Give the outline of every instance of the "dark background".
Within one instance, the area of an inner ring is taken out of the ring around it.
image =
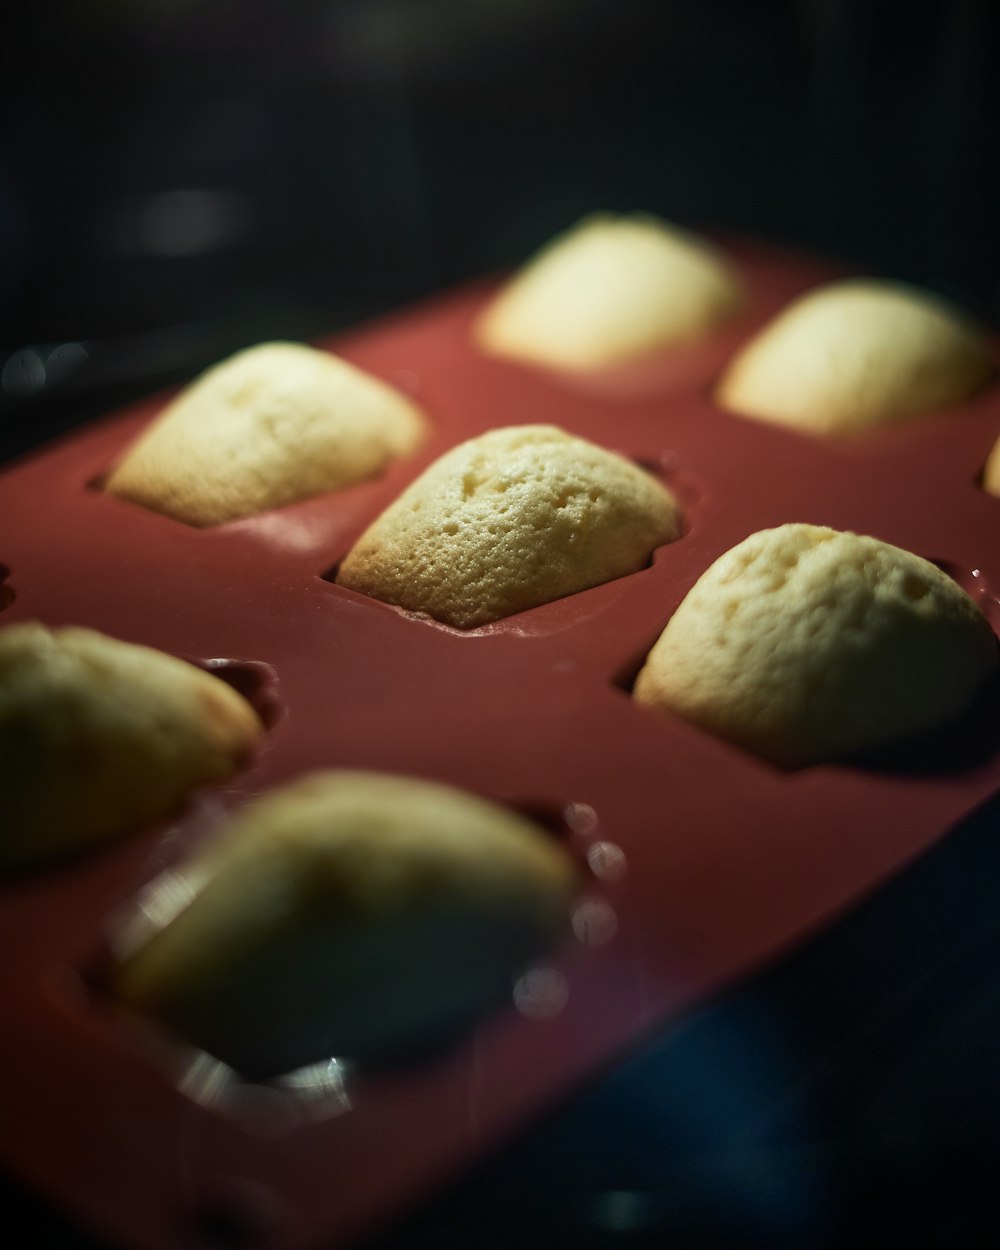
[[[923,283],[1000,322],[1000,4],[986,0],[432,0],[98,0],[33,5],[26,0],[3,17],[1,90],[5,114],[0,163],[0,445],[7,456],[261,338],[317,336],[522,257],[592,208],[645,209],[695,227],[746,233],[832,255],[856,269]],[[973,1250],[1000,1245],[994,1185],[1000,1158],[1000,808],[996,803],[829,933],[665,1035],[380,1243],[378,1247],[656,1247],[801,1250],[867,1246]],[[83,1242],[23,1194],[1,1196],[56,1246]],[[215,1244],[245,1244],[245,1230],[221,1226]]]
[[[990,0],[242,0],[25,0],[3,18],[1,87],[6,116],[0,167],[0,357],[4,449],[10,454],[120,400],[189,375],[230,351],[263,338],[317,336],[465,278],[517,262],[548,237],[593,208],[644,209],[695,226],[748,233],[832,254],[857,269],[917,281],[951,296],[989,320],[1000,321],[1000,75],[1000,5]]]

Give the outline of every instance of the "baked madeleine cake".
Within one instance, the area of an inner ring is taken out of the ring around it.
[[[362,535],[339,567],[337,584],[461,628],[481,625],[644,568],[655,548],[681,535],[680,513],[672,497],[658,481],[630,461],[552,426],[534,425],[496,429],[457,446],[430,466]]]
[[[112,987],[119,998],[246,1075],[262,1079],[331,1056],[373,1060],[398,1058],[444,1039],[485,1009],[510,996],[514,979],[528,962],[558,940],[568,925],[568,909],[576,888],[576,868],[555,839],[521,815],[453,788],[415,779],[362,772],[332,771],[310,775],[246,806],[187,872],[195,898],[174,920],[121,959]]]
[[[379,473],[391,460],[410,453],[422,439],[426,421],[417,407],[387,384],[328,352],[293,343],[265,343],[238,353],[209,370],[185,389],[136,441],[107,479],[106,491],[197,527],[220,524],[349,486]]]
[[[633,690],[638,703],[676,714],[729,741],[779,765],[795,767],[844,758],[958,721],[998,667],[997,639],[982,613],[958,585],[927,560],[876,539],[811,525],[791,524],[753,534],[712,564],[681,603],[648,656]]]
[[[49,629],[38,623],[21,623],[0,630],[0,790],[3,806],[3,831],[0,835],[0,868],[25,867],[130,831],[169,815],[197,786],[226,779],[242,765],[263,730],[253,708],[224,681],[186,662],[148,648],[124,643],[84,628]]]
[[[722,256],[704,240],[651,215],[598,213],[587,217],[549,243],[512,278],[482,314],[475,327],[476,341],[487,353],[571,371],[594,371],[622,365],[669,346],[704,338],[736,312],[742,304],[741,282]]]
[[[912,287],[877,280],[851,280],[824,285],[792,303],[743,348],[726,370],[715,392],[719,406],[737,414],[819,435],[855,434],[958,403],[983,386],[994,372],[988,342],[978,327],[945,301]]]

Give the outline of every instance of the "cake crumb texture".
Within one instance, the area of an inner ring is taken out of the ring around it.
[[[481,625],[641,569],[656,547],[680,537],[680,515],[673,497],[657,480],[629,460],[552,426],[532,425],[494,430],[457,446],[429,467],[363,534],[341,564],[336,581],[342,586],[461,628]]]
[[[664,712],[672,712],[733,743],[780,765],[794,767],[840,759],[958,721],[997,669],[997,640],[988,622],[968,595],[936,566],[911,553],[873,538],[811,525],[790,524],[751,535],[712,564],[681,603],[648,656],[633,690],[638,702]]]

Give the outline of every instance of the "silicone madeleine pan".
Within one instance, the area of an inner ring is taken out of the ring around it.
[[[988,388],[966,405],[848,443],[812,439],[723,413],[711,403],[711,384],[736,347],[792,296],[833,274],[825,264],[761,248],[732,246],[752,296],[745,312],[723,335],[587,384],[482,356],[468,331],[493,286],[480,283],[330,343],[344,357],[416,396],[434,425],[429,443],[376,481],[239,522],[198,530],[100,493],[101,478],[162,397],[115,415],[12,467],[0,480],[0,561],[7,571],[0,620],[84,625],[214,666],[260,707],[270,728],[255,761],[229,785],[201,792],[177,819],[60,866],[0,883],[0,1151],[8,1169],[104,1240],[137,1250],[180,1250],[216,1242],[285,1250],[341,1245],[362,1238],[666,1022],[807,936],[882,882],[1000,789],[996,692],[956,731],[867,767],[839,764],[783,773],[679,720],[636,707],[629,683],[676,605],[711,561],[754,530],[794,520],[869,533],[939,562],[980,600],[997,629],[1000,505],[977,481],[1000,424],[1000,387]],[[450,1048],[389,1070],[360,1071],[334,1058],[278,1081],[255,1085],[119,1007],[101,990],[100,968],[122,933],[177,909],[170,868],[247,798],[316,768],[379,769],[444,781],[537,815],[587,866],[567,945],[519,979],[509,1002]],[[355,536],[424,466],[458,441],[498,425],[548,421],[633,458],[664,479],[683,503],[686,532],[640,572],[476,630],[456,631],[337,587],[331,579]]]

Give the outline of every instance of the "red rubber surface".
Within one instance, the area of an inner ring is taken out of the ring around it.
[[[415,394],[435,424],[431,443],[378,481],[217,529],[197,530],[101,494],[93,485],[162,399],[113,417],[14,467],[0,481],[0,555],[13,596],[0,619],[82,624],[187,657],[252,661],[271,670],[231,668],[276,708],[258,760],[231,785],[199,796],[180,818],[72,863],[0,886],[0,1150],[9,1167],[103,1236],[141,1250],[181,1250],[233,1236],[254,1247],[296,1250],[339,1244],[385,1220],[656,1027],[806,935],[910,860],[1000,787],[994,704],[938,745],[879,769],[835,765],[782,774],[684,724],[634,707],[625,687],[679,600],[715,557],[754,530],[792,520],[864,531],[943,563],[998,617],[989,588],[1000,586],[1000,502],[979,490],[977,476],[1000,427],[1000,386],[955,409],[852,444],[818,442],[716,411],[708,387],[737,344],[793,294],[830,274],[819,264],[745,247],[737,251],[753,295],[749,311],[723,336],[601,385],[580,386],[476,354],[467,333],[486,286],[445,297],[338,341],[345,357]],[[203,1060],[105,1001],[90,980],[123,914],[146,885],[247,797],[316,767],[383,769],[434,778],[563,819],[578,850],[598,868],[573,917],[578,939],[459,1047],[398,1072],[336,1077],[329,1091],[214,1084]],[[637,574],[466,634],[423,621],[338,588],[325,578],[366,523],[429,461],[460,440],[497,425],[549,421],[654,467],[683,500],[688,532]]]

